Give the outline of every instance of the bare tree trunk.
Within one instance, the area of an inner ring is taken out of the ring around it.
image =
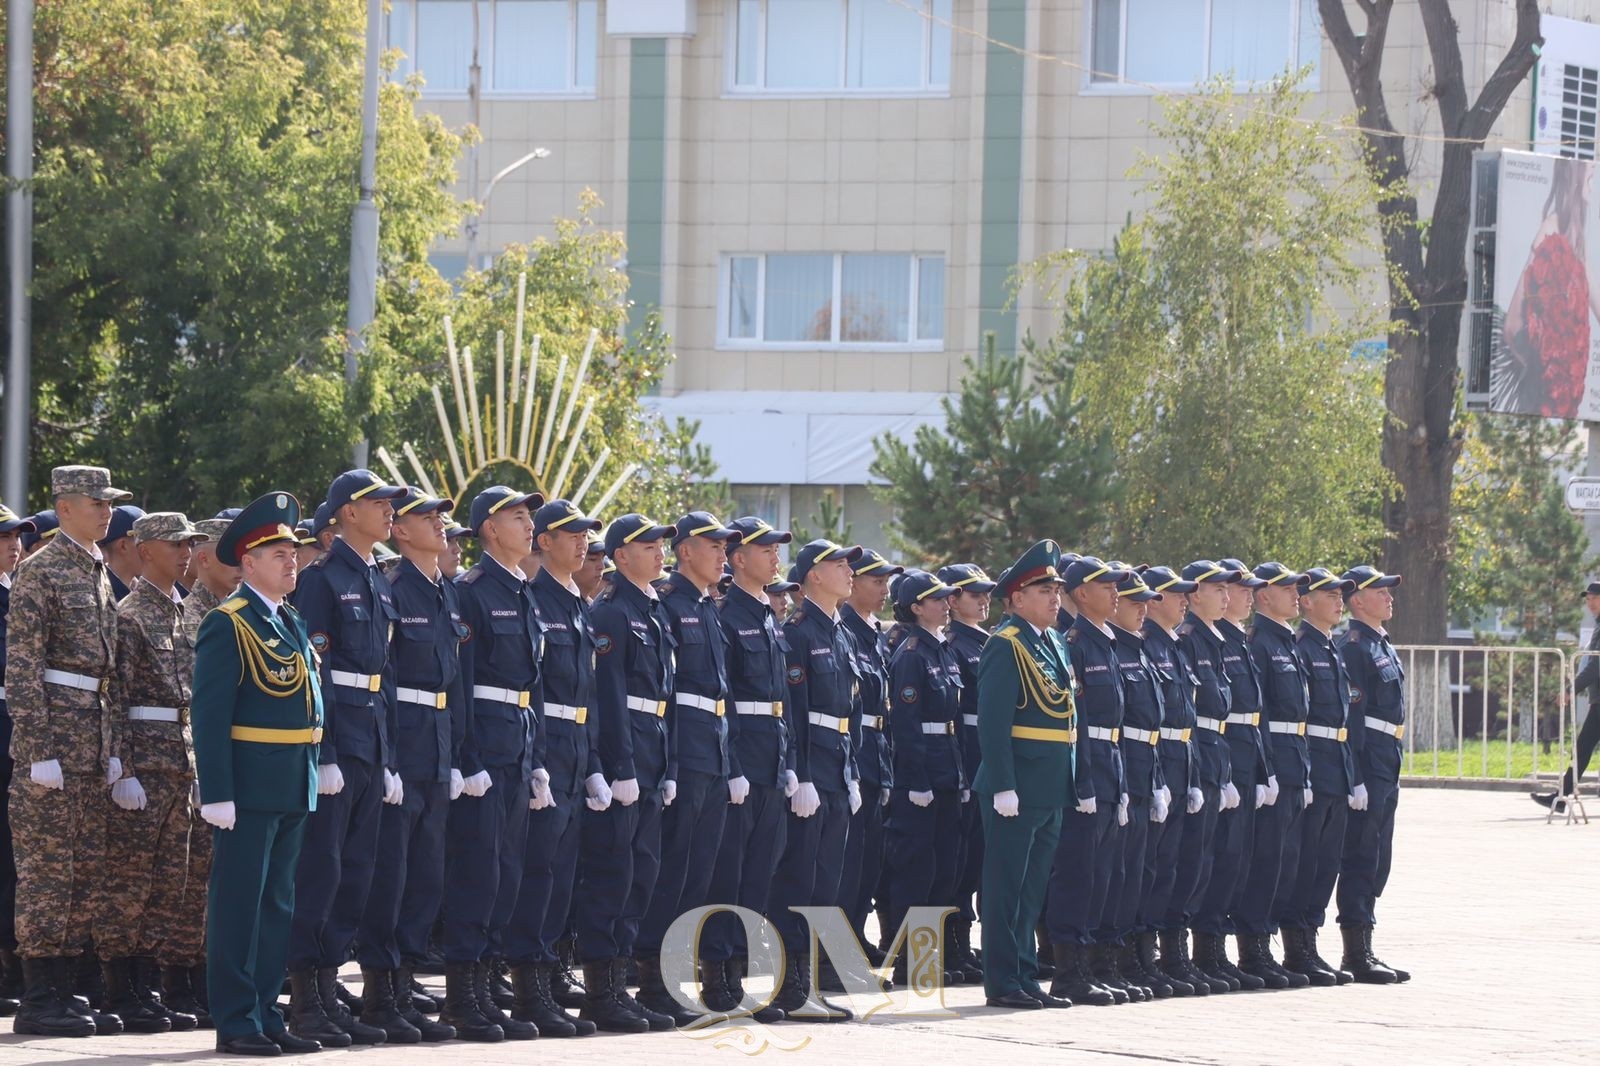
[[[1398,482],[1400,497],[1386,501],[1384,569],[1406,575],[1391,628],[1398,643],[1438,643],[1446,632],[1451,490],[1461,439],[1456,418],[1459,331],[1467,288],[1465,254],[1468,234],[1471,162],[1514,90],[1532,68],[1541,39],[1537,0],[1518,0],[1516,37],[1474,102],[1469,105],[1456,23],[1447,0],[1418,0],[1433,66],[1431,94],[1438,103],[1442,130],[1448,138],[1425,245],[1416,197],[1409,192],[1388,196],[1377,206],[1386,261],[1390,270],[1391,358],[1386,370],[1387,419],[1384,434],[1384,462]],[[1366,19],[1365,32],[1357,36],[1342,0],[1318,0],[1324,26],[1350,84],[1372,163],[1386,188],[1403,191],[1411,173],[1404,139],[1391,122],[1381,79],[1383,52],[1395,0],[1353,0]]]

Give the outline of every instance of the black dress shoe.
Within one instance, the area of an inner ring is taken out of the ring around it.
[[[1072,1000],[1066,997],[1053,995],[1041,988],[1024,988],[1024,993],[1035,999],[1042,1007],[1050,1009],[1065,1009],[1073,1006]]]
[[[1550,809],[1559,797],[1556,792],[1541,792],[1537,791],[1530,793],[1530,798],[1539,805]]]
[[[281,1056],[282,1050],[278,1044],[259,1031],[227,1039],[219,1037],[216,1043],[216,1049],[219,1053],[267,1057]]]
[[[1035,997],[1024,991],[1019,989],[997,996],[991,996],[986,998],[986,1006],[1020,1010],[1034,1010],[1043,1009],[1045,1004]]]
[[[267,1038],[277,1045],[283,1052],[291,1054],[298,1054],[320,1052],[324,1046],[317,1040],[298,1037],[286,1031],[266,1034]]]

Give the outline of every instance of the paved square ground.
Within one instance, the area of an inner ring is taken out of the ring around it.
[[[945,993],[954,1017],[934,1020],[880,1014],[861,1024],[785,1024],[758,1031],[655,1034],[492,1045],[451,1044],[323,1052],[312,1061],[375,1064],[570,1063],[577,1065],[739,1063],[758,1051],[771,1064],[929,1064],[1171,1062],[1240,1066],[1257,1063],[1409,1066],[1419,1063],[1592,1063],[1594,1059],[1592,980],[1600,958],[1600,800],[1591,805],[1597,821],[1589,826],[1544,825],[1541,812],[1520,793],[1405,789],[1399,812],[1394,875],[1380,904],[1379,955],[1413,972],[1409,985],[1385,988],[1360,986],[1234,995],[1103,1008],[1011,1013],[985,1009],[980,988],[957,987]],[[212,1033],[57,1040],[19,1039],[0,1021],[0,1063],[87,1064],[216,1060]],[[1337,930],[1323,932],[1324,955],[1337,958]]]

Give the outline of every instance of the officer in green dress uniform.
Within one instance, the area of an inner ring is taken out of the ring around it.
[[[216,828],[207,920],[207,978],[219,1052],[264,1056],[320,1050],[320,1044],[290,1035],[276,1001],[283,982],[297,864],[308,813],[316,807],[316,758],[322,731],[322,702],[313,651],[300,616],[285,600],[295,587],[297,500],[279,491],[256,499],[233,520],[216,545],[217,561],[243,570],[239,591],[205,616],[197,635],[191,716],[202,818]]]
[[[981,759],[973,788],[979,793],[986,845],[981,894],[985,994],[988,1005],[1020,1009],[1072,1006],[1070,1000],[1045,993],[1039,986],[1034,938],[1061,829],[1064,806],[1072,795],[1077,735],[1072,670],[1068,650],[1053,626],[1061,605],[1060,547],[1047,539],[1032,546],[999,578],[998,587],[1009,612],[984,648],[978,666],[978,728]]]

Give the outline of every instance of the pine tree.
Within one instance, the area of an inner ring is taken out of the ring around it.
[[[816,539],[828,539],[840,544],[850,545],[853,538],[853,525],[844,521],[843,509],[833,489],[823,490],[817,504],[817,508],[808,518],[808,523],[791,522],[791,531],[796,545],[802,545]]]

